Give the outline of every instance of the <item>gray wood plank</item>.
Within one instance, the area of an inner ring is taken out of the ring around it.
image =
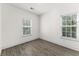
[[[39,40],[34,40],[26,43],[15,46],[7,49],[2,50],[2,54],[0,55],[5,56],[79,56],[79,51],[75,51],[61,46],[53,43],[48,42],[44,40],[38,39]]]

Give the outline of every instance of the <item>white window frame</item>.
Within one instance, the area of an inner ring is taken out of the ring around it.
[[[23,36],[31,36],[32,34],[32,20],[24,19],[23,20],[23,25],[25,20],[26,22],[27,20],[30,21],[30,25],[29,26],[25,25],[22,26],[22,30],[24,28],[30,28],[30,33],[28,34],[24,34],[23,32]],[[23,31],[24,33],[24,30]]]
[[[76,15],[76,25],[67,25],[69,24],[65,25],[62,24],[62,28],[71,27],[76,27],[76,32],[74,32],[76,36],[76,38],[72,37],[72,32],[73,33],[71,28],[70,32],[71,30],[71,36],[69,37],[68,38],[67,34],[65,35],[67,36],[63,36],[63,33],[62,34],[62,38],[74,40],[77,38],[77,14],[71,14],[67,15],[61,15],[63,16],[67,16]],[[66,32],[69,32],[67,30],[67,28],[65,32],[68,33]],[[62,22],[63,24],[63,20],[62,18]],[[61,31],[64,32],[63,30]],[[65,21],[67,21],[66,19]],[[72,21],[72,20],[71,19],[71,21]]]

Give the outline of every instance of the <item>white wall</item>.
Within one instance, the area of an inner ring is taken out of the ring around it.
[[[45,40],[50,41],[50,42],[58,44],[63,46],[69,48],[76,50],[78,50],[79,52],[79,41],[75,41],[71,40],[62,39],[61,34],[61,23],[62,25],[61,21],[62,23],[61,16],[62,14],[66,14],[77,13],[79,12],[79,4],[70,4],[72,5],[66,4],[67,5],[63,4],[62,6],[55,7],[57,8],[53,10],[53,7],[51,13],[50,11],[47,13],[41,16],[41,26],[40,24],[41,28],[41,38]],[[77,27],[78,27],[78,31],[79,29],[79,23]],[[77,40],[79,40],[78,36],[77,35]],[[78,20],[79,20],[79,19],[78,18]]]
[[[39,38],[39,16],[36,15],[27,11],[17,8],[14,6],[12,6],[8,4],[3,4],[2,7],[2,47],[3,49],[14,46],[18,44],[19,44],[33,40]],[[23,37],[22,34],[22,22],[23,18],[29,19],[30,20],[31,18],[32,22],[32,36]]]
[[[1,54],[1,43],[2,39],[1,34],[1,26],[2,22],[1,24],[2,17],[1,19],[2,14],[1,10],[2,12],[2,5],[0,3],[0,56]]]

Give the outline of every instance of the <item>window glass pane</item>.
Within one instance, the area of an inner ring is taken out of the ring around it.
[[[72,27],[67,27],[67,32],[71,32],[72,31]]]
[[[69,32],[67,32],[67,37],[71,37],[71,33]]]
[[[65,16],[67,17],[67,21],[71,20],[71,16]]]
[[[77,15],[72,15],[72,20],[76,20],[77,19]]]
[[[66,16],[62,16],[63,21],[64,20],[67,20],[67,17]]]
[[[23,35],[31,34],[31,28],[29,27],[23,27]]]
[[[25,21],[27,22],[27,26],[30,26],[30,20]]]
[[[64,32],[68,31],[66,29],[68,28],[64,27],[62,29],[63,33]]]
[[[67,21],[63,21],[63,25],[67,25]]]
[[[67,36],[67,33],[66,32],[62,32],[62,36]]]
[[[26,26],[30,26],[30,20],[23,20],[23,25]]]
[[[72,27],[72,32],[76,32],[76,27]]]
[[[76,20],[72,20],[72,25],[76,25]]]
[[[71,21],[67,21],[67,25],[72,25],[72,22]]]
[[[76,33],[73,32],[72,35],[73,38],[76,38]]]
[[[77,22],[76,18],[77,20],[77,15],[72,15],[72,25],[76,25],[76,20]]]

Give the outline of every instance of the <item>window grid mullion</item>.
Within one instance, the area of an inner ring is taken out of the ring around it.
[[[64,34],[65,32],[67,38],[69,34],[71,38],[72,36],[73,38],[74,33],[76,34],[76,32],[75,32],[76,30],[76,24],[77,23],[72,23],[73,21],[77,22],[76,21],[72,19],[70,20],[67,19],[66,21],[66,19],[62,21],[62,33]],[[74,31],[72,30],[75,29]],[[64,23],[65,23],[65,24],[64,25]],[[64,30],[63,31],[63,29],[64,29]]]

